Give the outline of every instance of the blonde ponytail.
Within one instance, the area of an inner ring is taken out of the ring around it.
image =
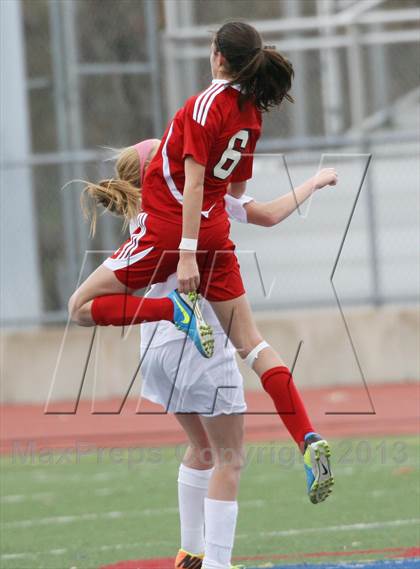
[[[127,228],[129,221],[138,215],[141,205],[141,194],[140,189],[129,182],[121,179],[101,180],[98,184],[92,183],[88,183],[81,195],[81,205],[84,216],[90,221],[90,232],[91,236],[95,236],[98,213],[97,206],[101,205],[105,208],[104,212],[107,211],[124,218],[123,231]]]
[[[103,180],[96,184],[88,181],[81,195],[81,205],[84,216],[90,221],[90,232],[91,236],[95,236],[98,213],[97,206],[101,205],[105,208],[104,212],[110,212],[124,218],[124,222],[123,229],[126,229],[131,219],[135,218],[138,214],[141,207],[141,197],[140,166],[138,154],[134,147],[127,147],[119,152],[115,167],[116,177],[111,179]]]

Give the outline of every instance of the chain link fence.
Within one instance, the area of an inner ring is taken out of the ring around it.
[[[258,156],[250,192],[258,199],[271,199],[291,189],[281,154],[285,153],[293,184],[314,173],[324,152],[323,164],[336,166],[340,173],[340,188],[314,197],[307,216],[296,215],[271,231],[235,226],[234,233],[240,251],[256,251],[267,290],[263,291],[254,260],[240,252],[244,277],[253,303],[260,308],[317,306],[334,303],[329,277],[356,195],[367,154],[374,154],[341,257],[336,283],[344,302],[360,303],[413,302],[418,292],[417,256],[418,198],[418,23],[415,0],[370,0],[362,3],[344,0],[237,0],[227,3],[216,0],[36,0],[21,0],[20,7],[25,53],[25,84],[29,113],[30,153],[19,161],[2,159],[2,171],[11,174],[24,163],[31,170],[36,249],[41,295],[40,322],[66,321],[66,300],[76,285],[86,250],[114,250],[124,238],[119,220],[108,216],[101,217],[96,238],[91,241],[78,204],[81,184],[76,181],[62,189],[70,180],[99,179],[113,174],[109,148],[119,148],[149,137],[160,137],[171,114],[191,94],[209,84],[209,32],[228,18],[246,17],[261,29],[266,43],[275,43],[293,62],[296,72],[294,95],[297,101],[267,115],[259,153],[279,154],[273,157]],[[29,320],[20,311],[5,319],[10,323]]]

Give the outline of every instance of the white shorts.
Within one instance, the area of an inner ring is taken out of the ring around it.
[[[239,371],[235,357],[235,351],[231,345],[226,346],[226,336],[222,334],[215,334],[215,348],[213,358],[207,359],[200,355],[189,339],[186,340],[185,348],[183,352],[184,341],[172,341],[158,347],[152,347],[147,350],[141,366],[141,374],[143,379],[141,396],[153,402],[162,405],[166,411],[173,413],[195,413],[208,416],[243,413],[246,411],[242,376]]]

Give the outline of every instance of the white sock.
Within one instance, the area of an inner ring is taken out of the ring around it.
[[[179,469],[178,484],[178,495],[180,519],[181,531],[181,548],[190,553],[195,554],[202,554],[204,551],[204,500],[207,495],[209,482],[213,469],[207,470],[201,470],[193,469],[181,464]]]
[[[232,553],[234,542],[238,509],[238,503],[235,501],[222,501],[205,498],[205,555],[203,563],[203,569],[229,569],[231,564]]]

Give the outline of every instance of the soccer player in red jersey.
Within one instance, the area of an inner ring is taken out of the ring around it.
[[[240,355],[259,376],[290,433],[304,453],[309,495],[314,503],[325,499],[333,481],[330,470],[328,444],[314,431],[290,372],[278,354],[264,341],[257,328],[244,290],[233,243],[229,238],[229,223],[224,205],[224,197],[228,189],[233,196],[239,197],[244,193],[247,181],[252,175],[252,158],[261,129],[261,113],[289,98],[293,71],[291,64],[272,47],[264,47],[257,31],[246,23],[231,22],[221,27],[215,35],[211,49],[212,85],[202,93],[191,98],[175,116],[165,133],[159,151],[149,166],[143,185],[142,208],[145,214],[137,231],[120,249],[87,279],[70,299],[69,308],[73,319],[82,325],[120,325],[165,319],[182,323],[174,314],[178,309],[188,326],[188,332],[204,355],[211,355],[210,334],[193,305],[189,306],[185,295],[199,290],[210,302],[220,322]],[[210,551],[206,551],[203,566],[207,569],[225,569],[229,566],[230,544],[236,522],[236,494],[227,492],[224,468],[215,469],[207,500],[207,530],[213,537]],[[178,276],[178,291],[164,299],[141,299],[130,294],[153,283],[165,281],[176,269]],[[195,315],[195,325],[191,335],[191,318]],[[226,521],[221,532],[220,520]]]
[[[206,546],[212,547],[212,533],[205,533],[205,525],[212,526],[204,517],[212,517],[212,511],[205,507],[215,467],[224,469],[224,485],[229,497],[235,496],[239,481],[243,451],[243,414],[246,410],[242,377],[237,366],[234,348],[228,340],[208,302],[202,300],[201,307],[206,319],[213,327],[216,348],[211,360],[201,357],[191,344],[185,345],[185,337],[169,322],[141,324],[141,349],[142,397],[161,405],[167,412],[174,413],[189,439],[189,444],[179,469],[178,480],[178,498],[180,518],[181,547],[177,555],[175,567],[201,567]],[[110,211],[124,218],[125,225],[130,225],[130,232],[134,233],[139,226],[143,215],[141,208],[141,189],[145,171],[160,145],[159,140],[147,140],[122,150],[117,158],[114,178],[97,183],[89,183],[82,194],[85,213],[91,218],[91,230],[95,231],[97,211],[96,206],[101,205]],[[291,192],[268,202],[259,202],[247,194],[237,199],[226,193],[225,206],[230,220],[270,227],[283,221],[314,191],[335,181],[334,169],[328,168],[318,172],[315,178],[308,180]],[[153,285],[147,296],[155,298],[170,294],[176,284],[176,273],[165,282]],[[224,535],[224,523],[230,524],[229,518],[217,519],[217,529]],[[233,502],[230,512],[236,515],[236,506]]]

